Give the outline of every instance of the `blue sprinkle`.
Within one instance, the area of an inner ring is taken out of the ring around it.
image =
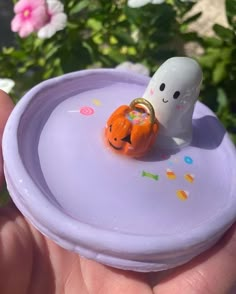
[[[185,156],[184,159],[185,163],[189,164],[193,164],[193,159],[191,157],[187,156]]]

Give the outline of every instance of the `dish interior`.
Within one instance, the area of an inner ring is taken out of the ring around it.
[[[225,137],[225,132],[221,125],[208,109],[198,102],[195,108],[193,123],[193,140],[191,145],[175,153],[160,150],[155,146],[149,155],[140,159],[131,159],[116,154],[105,144],[103,135],[106,121],[111,113],[119,106],[123,104],[129,104],[134,98],[141,97],[146,86],[146,82],[123,78],[115,79],[103,74],[95,79],[89,75],[74,79],[67,79],[61,84],[56,83],[42,89],[28,105],[21,118],[18,130],[18,147],[23,163],[34,182],[49,201],[58,207],[61,211],[79,222],[107,230],[117,231],[128,234],[147,235],[171,235],[190,231],[202,225],[222,212],[229,204],[231,200],[231,185],[232,171],[227,163],[228,159],[227,144]]]

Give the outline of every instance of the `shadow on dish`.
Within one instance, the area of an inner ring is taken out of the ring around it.
[[[190,146],[202,149],[212,150],[217,148],[221,143],[225,135],[226,131],[222,124],[217,118],[213,116],[208,115],[197,119],[193,119],[193,134],[192,141]],[[176,144],[176,148],[172,150],[162,150],[155,145],[150,152],[146,155],[138,160],[147,162],[162,161],[169,159],[172,155],[177,154],[180,150]],[[173,141],[170,141],[171,145],[173,146]]]
[[[225,128],[223,126],[219,120],[216,117],[208,115],[197,119],[193,119],[193,137],[190,146],[209,150],[215,149],[220,146],[226,132]]]

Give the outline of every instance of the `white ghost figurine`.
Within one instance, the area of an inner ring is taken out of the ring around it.
[[[155,111],[156,117],[159,122],[160,126],[159,132],[157,138],[157,146],[166,149],[178,149],[188,145],[191,143],[192,135],[192,118],[194,107],[199,95],[202,78],[202,71],[198,63],[193,59],[185,57],[174,57],[169,59],[159,67],[159,68],[151,79],[144,93],[143,97],[153,105]]]

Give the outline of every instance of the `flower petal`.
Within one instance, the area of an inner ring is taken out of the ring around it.
[[[58,14],[53,16],[51,20],[51,22],[55,28],[56,30],[56,31],[64,29],[66,25],[67,21],[67,15],[64,13],[60,13]]]
[[[151,1],[149,0],[128,0],[128,6],[134,8],[141,7],[149,3]]]
[[[13,80],[9,79],[0,79],[0,89],[6,92],[7,93],[8,93],[12,90],[15,85],[15,82]]]
[[[56,0],[47,0],[47,5],[49,14],[53,15],[64,11],[64,6],[60,1]]]
[[[164,0],[151,0],[153,1],[149,1],[153,4],[160,4],[166,1]]]
[[[49,16],[47,13],[45,0],[21,0],[16,3],[14,7],[14,12],[15,10],[16,14],[12,21],[11,25],[12,31],[17,32],[18,32],[21,37],[25,37],[27,36],[34,31],[36,31],[40,29],[49,20]],[[28,16],[24,16],[24,14],[25,10],[29,10],[29,14]]]
[[[22,12],[25,8],[26,7],[30,5],[30,0],[21,0],[17,2],[14,7],[14,11],[16,14]]]
[[[51,38],[56,32],[55,28],[49,24],[46,25],[39,30],[37,34],[38,38],[43,39]]]
[[[14,7],[14,11],[15,13],[19,13],[23,11],[27,8],[30,7],[32,10],[38,7],[43,6],[45,7],[45,1],[43,0],[21,0],[17,2]]]
[[[47,24],[38,31],[38,37],[42,39],[49,38],[51,38],[56,32],[65,28],[67,20],[67,15],[64,13],[59,13],[53,16],[52,17],[50,23]]]
[[[46,24],[49,19],[48,15],[44,6],[40,6],[32,11],[32,14],[30,20],[32,24],[33,25],[35,30],[38,30]]]
[[[18,13],[13,19],[11,23],[11,30],[14,32],[18,32],[22,24],[22,20],[20,15]]]
[[[31,22],[29,21],[25,21],[23,27],[22,25],[19,31],[19,36],[22,38],[24,38],[31,34],[34,30],[34,28]]]
[[[143,6],[149,3],[156,4],[160,4],[166,1],[164,0],[128,0],[128,6],[133,7],[131,8],[135,8]]]

